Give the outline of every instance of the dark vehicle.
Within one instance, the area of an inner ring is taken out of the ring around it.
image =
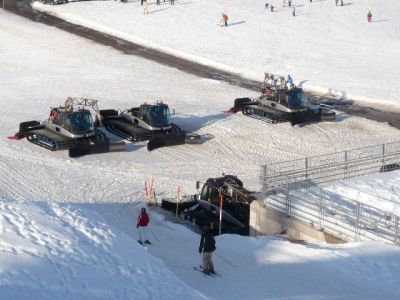
[[[334,121],[336,118],[336,112],[321,106],[312,105],[306,101],[303,90],[292,83],[287,83],[284,77],[266,73],[260,97],[252,99],[250,98],[237,98],[234,102],[234,107],[227,112],[232,113],[236,113],[240,111],[245,115],[271,123],[289,122],[293,125],[307,123],[326,121]]]
[[[24,138],[33,143],[52,151],[63,150],[69,150],[69,155],[72,157],[95,153],[99,153],[124,150],[124,144],[111,144],[105,134],[96,128],[91,112],[83,107],[90,106],[97,112],[97,100],[85,99],[79,99],[68,96],[65,106],[51,108],[50,114],[48,119],[43,121],[31,121],[20,123],[19,132],[11,139],[20,139]]]
[[[44,4],[47,4],[56,5],[69,3],[69,0],[42,0],[40,1]],[[74,0],[77,1],[79,0]]]
[[[193,222],[201,228],[206,225],[210,226],[215,234],[219,233],[220,216],[222,220],[221,227],[221,233],[234,233],[244,235],[249,235],[249,227],[250,205],[256,198],[255,193],[244,188],[241,180],[235,176],[231,175],[223,175],[222,177],[214,178],[209,178],[202,186],[200,182],[196,182],[196,186],[199,191],[199,195],[187,197],[187,201],[180,202],[178,206],[176,201],[162,200],[162,208],[179,213],[184,212],[184,218]],[[219,210],[222,206],[222,212]]]
[[[102,123],[107,130],[116,135],[131,142],[148,141],[147,147],[149,151],[165,146],[181,145],[187,143],[200,143],[201,137],[197,134],[185,132],[178,126],[172,122],[170,110],[168,105],[161,102],[153,104],[145,104],[120,112],[114,109],[102,110],[100,112]]]

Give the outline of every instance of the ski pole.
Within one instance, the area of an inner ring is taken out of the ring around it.
[[[202,253],[198,254],[200,255],[200,266],[204,268],[204,264],[203,266],[204,261],[203,263]]]
[[[232,266],[233,267],[237,267],[235,265],[226,259],[216,252],[215,253],[215,254],[228,264]]]
[[[140,236],[140,240],[143,244],[143,242],[141,234],[140,230],[138,227],[139,238]]]

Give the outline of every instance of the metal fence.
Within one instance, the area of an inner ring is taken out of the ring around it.
[[[377,240],[400,245],[399,228],[399,216],[376,208],[317,187],[310,187],[312,188],[293,190],[281,189],[281,193],[270,195],[264,201],[267,206],[281,211],[318,229],[322,230],[346,241],[358,241]]]
[[[275,163],[261,166],[261,174],[262,192],[266,195],[280,187],[284,187],[290,190],[300,189],[311,185],[375,173],[376,172],[399,168],[400,166],[400,142],[389,143],[371,146],[334,153]]]

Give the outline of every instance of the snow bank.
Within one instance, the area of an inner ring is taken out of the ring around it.
[[[145,249],[134,240],[105,224],[101,217],[89,210],[73,205],[61,205],[44,202],[18,201],[1,199],[0,207],[0,299],[149,299],[204,299],[199,293],[190,288],[169,271],[160,260],[146,253]]]
[[[311,3],[305,0],[292,1],[298,15],[293,19],[289,7],[282,7],[282,1],[274,0],[268,1],[275,6],[274,14],[264,8],[265,0],[238,1],[223,0],[216,2],[208,1],[179,1],[173,6],[163,2],[157,7],[154,2],[150,2],[149,15],[144,15],[142,7],[137,2],[121,3],[113,1],[71,3],[67,5],[57,6],[43,5],[37,2],[33,4],[36,9],[50,12],[71,22],[105,32],[139,44],[244,76],[251,79],[262,80],[264,71],[282,74],[292,74],[295,80],[307,90],[339,99],[356,101],[369,105],[382,105],[400,108],[400,92],[394,83],[400,80],[400,58],[396,50],[400,46],[397,32],[400,27],[396,12],[400,10],[400,2],[393,0],[383,1],[373,0],[362,0],[355,2],[344,1],[344,7],[335,7],[334,1],[315,1]],[[225,28],[217,26],[222,11],[230,15],[229,26]],[[373,23],[368,23],[365,18],[369,9],[374,14]]]

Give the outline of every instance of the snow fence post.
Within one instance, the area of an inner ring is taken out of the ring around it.
[[[267,165],[262,165],[261,168],[261,184],[263,196],[266,196],[268,191],[268,186],[266,178],[267,176]]]
[[[323,225],[324,213],[323,206],[324,192],[322,188],[320,188],[319,211],[319,229],[321,230],[323,229]]]
[[[179,205],[181,201],[180,200],[180,186],[178,186],[177,190],[177,194],[176,209],[176,222],[178,219],[178,215]]]
[[[308,167],[309,163],[309,159],[307,156],[305,159],[305,173],[306,171],[305,175],[305,179],[308,180],[309,178]]]
[[[347,178],[348,164],[348,150],[345,150],[344,155],[345,155],[344,160],[345,158],[345,163],[344,172],[343,179],[346,179]]]
[[[220,186],[219,190],[220,202],[220,206],[219,223],[219,235],[221,235],[222,220],[222,216],[223,202],[223,198],[222,189]]]
[[[291,214],[291,208],[290,197],[289,186],[289,182],[288,182],[286,187],[285,194],[286,202],[287,212],[290,217]]]
[[[354,239],[357,243],[360,239],[359,240],[360,233],[360,218],[362,207],[361,203],[358,201],[357,200],[356,216],[356,220],[355,235]]]

